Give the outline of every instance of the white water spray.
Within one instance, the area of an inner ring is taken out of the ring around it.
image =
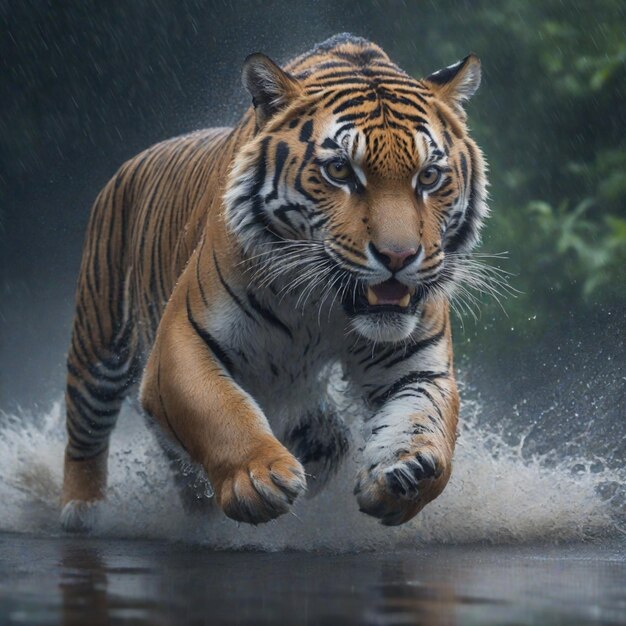
[[[352,490],[358,462],[358,442],[351,457],[341,468],[337,476],[318,497],[297,502],[292,513],[260,527],[234,523],[217,511],[209,515],[189,514],[184,512],[167,462],[152,434],[146,429],[142,419],[129,409],[124,410],[112,437],[108,499],[101,505],[94,535],[110,537],[158,538],[203,543],[219,548],[300,549],[362,550],[391,548],[426,542],[513,542],[578,540],[618,530],[611,502],[600,495],[599,487],[610,482],[624,483],[624,477],[611,470],[572,472],[573,465],[585,465],[583,458],[548,464],[543,457],[523,458],[521,447],[512,447],[494,433],[477,426],[475,416],[479,407],[466,402],[451,481],[443,494],[410,523],[391,529],[359,512]],[[61,534],[59,523],[59,502],[65,434],[62,404],[58,402],[44,416],[0,414],[0,531],[24,532],[52,535]]]

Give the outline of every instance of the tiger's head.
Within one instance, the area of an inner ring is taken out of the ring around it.
[[[397,341],[407,338],[416,327],[419,303],[447,294],[462,273],[464,258],[478,242],[481,224],[487,213],[485,167],[480,150],[468,136],[463,103],[474,94],[480,83],[480,62],[474,54],[419,81],[399,69],[379,47],[363,39],[343,35],[323,43],[282,70],[263,54],[250,55],[243,66],[243,82],[253,98],[254,112],[249,113],[247,123],[256,125],[254,137],[239,151],[230,173],[225,196],[226,220],[248,256],[263,260],[263,274],[270,279],[289,276],[286,288],[329,296],[342,303],[355,331],[375,341]]]

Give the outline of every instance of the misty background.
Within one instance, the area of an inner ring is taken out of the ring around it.
[[[239,80],[242,61],[250,52],[261,51],[282,63],[337,32],[350,31],[379,43],[394,61],[414,76],[423,76],[474,51],[483,60],[483,85],[468,107],[471,130],[490,163],[492,217],[486,225],[481,252],[508,254],[491,262],[512,273],[510,284],[520,293],[501,302],[483,298],[477,322],[468,314],[455,320],[456,363],[466,387],[463,396],[477,398],[482,405],[481,420],[498,425],[512,441],[523,436],[527,453],[582,447],[614,464],[623,464],[626,449],[626,6],[618,0],[524,2],[520,1],[356,2],[319,1],[247,2],[136,0],[132,2],[1,0],[0,81],[0,411],[44,408],[63,394],[64,367],[84,231],[93,199],[122,162],[155,142],[202,127],[235,124],[249,103]]]

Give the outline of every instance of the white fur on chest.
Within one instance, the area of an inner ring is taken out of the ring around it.
[[[221,346],[227,350],[235,366],[235,379],[260,405],[274,430],[279,431],[308,412],[316,410],[323,401],[327,399],[329,382],[344,354],[346,320],[342,312],[336,309],[330,315],[328,309],[319,310],[314,305],[308,310],[296,307],[296,301],[289,297],[278,299],[269,293],[255,294],[257,308],[252,307],[243,293],[240,298],[243,308],[226,294],[206,314],[207,327]]]

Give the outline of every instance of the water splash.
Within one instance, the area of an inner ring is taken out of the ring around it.
[[[418,542],[513,542],[578,540],[598,535],[619,533],[614,500],[605,493],[614,493],[626,483],[625,477],[610,469],[592,470],[583,457],[557,461],[543,457],[524,458],[523,445],[511,446],[499,435],[477,425],[478,404],[466,403],[452,478],[445,492],[413,521],[399,528],[387,528],[359,512],[352,491],[358,458],[350,458],[327,489],[314,499],[297,502],[292,514],[258,527],[234,523],[215,510],[202,515],[184,512],[167,462],[152,434],[132,410],[125,410],[112,437],[108,501],[101,505],[94,534],[101,536],[155,538],[199,542],[219,548],[300,549],[362,550],[391,548]],[[43,416],[3,414],[0,421],[0,530],[54,535],[61,534],[58,521],[63,452],[65,440],[62,405],[59,401]]]

